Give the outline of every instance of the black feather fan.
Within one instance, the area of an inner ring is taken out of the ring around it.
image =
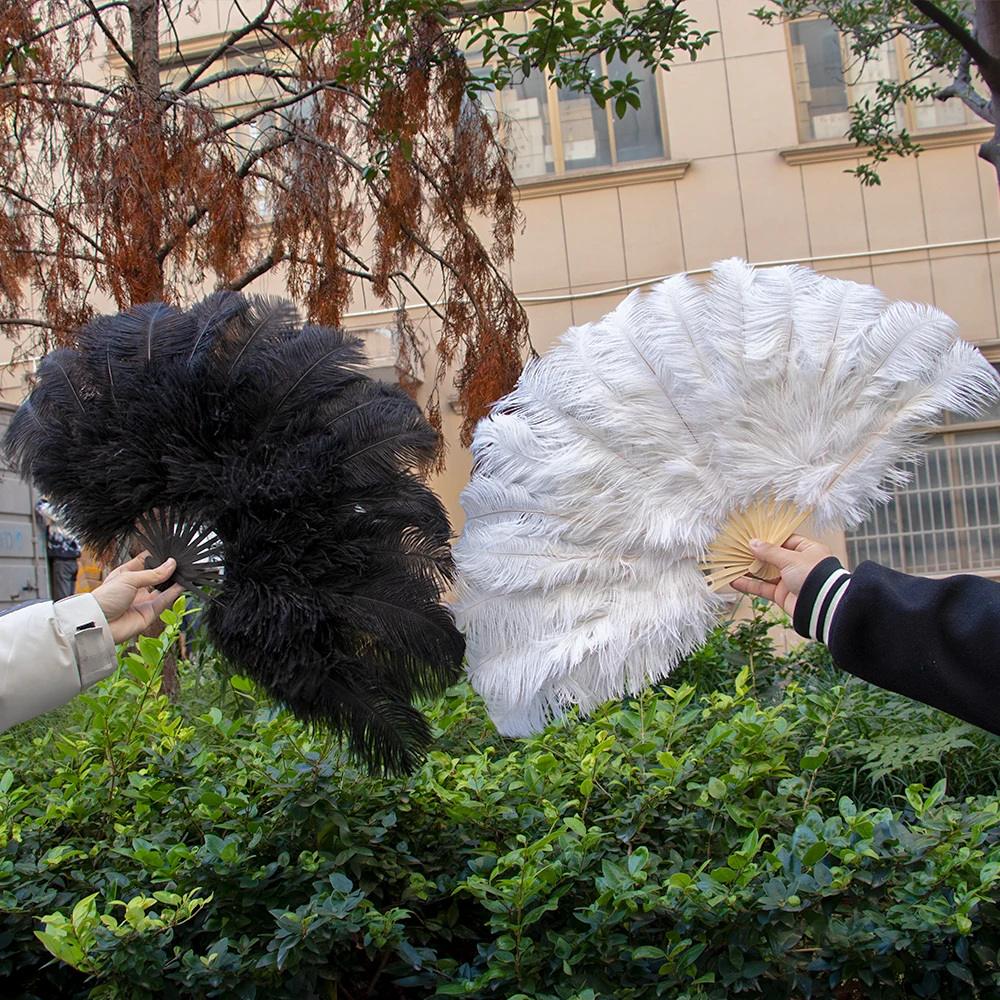
[[[301,325],[289,303],[220,292],[186,312],[157,303],[98,320],[79,333],[77,349],[56,349],[41,362],[33,391],[11,421],[3,446],[10,461],[42,491],[84,543],[106,553],[137,541],[159,561],[171,555],[178,559],[176,579],[188,587],[210,587],[206,618],[210,638],[224,656],[302,718],[320,722],[345,735],[351,750],[375,770],[404,773],[418,762],[430,738],[428,725],[411,700],[440,690],[458,677],[465,644],[440,596],[453,575],[448,521],[442,506],[419,475],[435,453],[438,437],[404,392],[369,379],[358,369],[364,358],[359,342],[341,331]]]

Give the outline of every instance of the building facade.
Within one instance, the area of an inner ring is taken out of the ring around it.
[[[644,85],[642,116],[613,123],[591,102],[546,91],[541,82],[498,103],[508,114],[525,223],[511,271],[512,283],[528,311],[534,345],[542,352],[568,327],[597,319],[615,306],[631,288],[680,271],[703,273],[717,260],[737,255],[755,263],[800,262],[835,277],[875,284],[889,297],[932,303],[951,315],[991,361],[1000,362],[1000,194],[994,169],[977,156],[977,147],[993,131],[955,102],[899,107],[897,116],[924,150],[919,156],[892,160],[881,168],[882,185],[865,188],[849,171],[858,164],[858,151],[843,135],[849,123],[848,105],[882,76],[906,72],[906,51],[893,47],[861,74],[849,66],[841,40],[830,22],[817,17],[774,28],[752,18],[753,0],[690,0],[686,5],[703,28],[719,31],[695,62],[679,62]],[[1000,412],[972,424],[947,416],[908,488],[861,528],[830,541],[851,565],[868,557],[910,572],[936,575],[965,570],[1000,576]],[[472,467],[468,455],[452,445],[448,471],[438,484],[459,531],[463,520],[456,498]],[[456,438],[457,416],[448,428]]]
[[[596,319],[614,308],[627,292],[679,271],[705,274],[713,261],[737,255],[757,264],[799,261],[829,275],[875,284],[890,297],[933,303],[958,320],[963,335],[1000,364],[1000,194],[993,168],[977,157],[977,146],[991,131],[954,102],[898,107],[897,120],[911,130],[924,152],[883,165],[881,186],[865,187],[849,172],[858,162],[858,150],[842,136],[849,123],[848,103],[869,91],[879,77],[906,73],[906,50],[887,46],[862,73],[848,66],[842,40],[828,21],[813,17],[785,26],[765,26],[750,15],[760,0],[687,0],[686,6],[701,28],[718,32],[695,62],[677,61],[669,72],[632,71],[641,79],[642,107],[619,120],[584,96],[556,91],[541,75],[492,97],[498,122],[512,151],[524,222],[509,277],[527,311],[534,345],[542,353],[569,327]],[[962,570],[1000,575],[1000,410],[990,419],[965,424],[947,416],[912,484],[864,526],[832,541],[850,564],[870,557],[908,571],[937,575]],[[251,0],[236,8],[226,0],[203,0],[197,21],[184,14],[175,23],[187,52],[211,51],[221,38],[261,6]],[[435,482],[459,533],[463,522],[458,496],[470,474],[471,456],[457,445],[460,416],[446,409],[448,468]],[[381,329],[392,317],[360,284],[346,325],[366,336],[377,367],[392,366],[392,345]],[[6,367],[1,395],[15,401],[23,391],[23,367]],[[251,289],[281,293],[280,278],[271,274]],[[629,67],[602,63],[601,70],[623,74]]]

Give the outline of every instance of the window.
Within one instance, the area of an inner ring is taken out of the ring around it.
[[[957,126],[969,124],[985,124],[961,101],[955,98],[940,102],[932,97],[924,101],[913,105],[913,128],[920,129],[938,127]],[[927,82],[936,84],[942,88],[951,82],[942,70],[927,75]]]
[[[845,536],[850,566],[869,558],[904,572],[935,575],[963,571],[1000,572],[1000,404],[974,423],[957,414],[948,414],[940,430],[931,441],[922,460],[907,466],[913,477],[908,485],[892,490],[892,500]]]
[[[850,128],[851,118],[849,107],[865,97],[874,98],[879,80],[899,80],[907,68],[902,40],[886,42],[863,67],[854,64],[837,28],[829,19],[818,17],[791,22],[789,32],[800,141],[841,139]],[[931,98],[923,102],[896,106],[897,125],[913,130],[970,124],[977,119],[959,100],[943,102]],[[942,74],[928,75],[927,82],[947,82]]]
[[[536,72],[521,83],[482,96],[483,103],[496,109],[502,138],[513,155],[512,174],[517,180],[593,168],[606,168],[637,161],[664,158],[666,151],[656,75],[637,63],[605,62],[603,57],[595,57],[592,66],[594,73],[623,80],[629,71],[639,82],[640,109],[629,108],[624,118],[617,119],[610,103],[602,109],[588,95],[549,86],[548,77]]]

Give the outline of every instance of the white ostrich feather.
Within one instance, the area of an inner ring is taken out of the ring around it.
[[[473,445],[475,472],[461,499],[468,518],[455,554],[459,570],[457,616],[467,635],[470,679],[502,732],[517,736],[537,731],[574,705],[584,712],[665,677],[679,660],[701,643],[725,603],[710,587],[698,563],[711,550],[730,560],[737,541],[713,542],[730,519],[740,526],[756,508],[785,522],[810,512],[817,530],[856,523],[887,497],[886,485],[902,480],[899,463],[917,454],[920,439],[946,409],[973,414],[1000,396],[1000,380],[979,352],[959,339],[954,321],[932,307],[888,300],[875,288],[821,276],[801,266],[758,270],[736,259],[717,263],[707,287],[681,275],[665,280],[644,296],[634,292],[601,321],[569,330],[546,357],[527,366],[516,387],[477,428]]]

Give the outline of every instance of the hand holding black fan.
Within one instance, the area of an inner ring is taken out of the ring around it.
[[[284,302],[220,292],[186,312],[157,303],[98,320],[79,333],[76,349],[58,349],[41,361],[34,390],[12,420],[3,445],[15,468],[34,481],[82,541],[101,553],[136,544],[151,551],[155,563],[171,555],[179,561],[175,578],[188,587],[210,587],[206,619],[210,639],[235,667],[252,677],[300,717],[330,725],[373,770],[407,771],[417,763],[430,738],[427,723],[411,700],[440,691],[459,675],[465,642],[440,598],[453,573],[446,513],[419,473],[434,457],[437,437],[409,396],[363,375],[360,343],[339,330],[300,325],[295,309]]]

